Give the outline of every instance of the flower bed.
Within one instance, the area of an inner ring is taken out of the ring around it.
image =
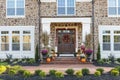
[[[117,67],[113,69],[109,72],[108,73],[104,73],[104,69],[100,68],[96,69],[96,72],[93,74],[89,74],[89,69],[85,68],[75,72],[73,69],[68,69],[64,72],[66,73],[64,76],[63,72],[58,71],[54,70],[50,70],[49,72],[50,73],[46,75],[46,73],[44,71],[40,70],[36,70],[35,73],[31,73],[30,71],[24,70],[23,70],[21,66],[4,66],[0,66],[0,80],[120,80],[120,66]],[[4,68],[6,67],[6,69]]]

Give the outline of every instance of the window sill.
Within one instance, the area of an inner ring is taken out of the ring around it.
[[[25,18],[25,16],[6,16],[6,18]]]
[[[57,0],[41,0],[41,2],[57,2]],[[93,0],[76,0],[76,2],[91,2]]]

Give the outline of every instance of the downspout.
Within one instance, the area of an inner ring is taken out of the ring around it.
[[[92,0],[92,24],[93,36],[93,56],[92,57],[94,62],[95,58],[95,52],[94,41],[95,43],[94,36],[94,0]]]
[[[41,18],[40,14],[41,16],[40,12],[40,8],[41,2],[42,1],[38,0],[38,14],[39,20],[38,24],[39,28],[38,33],[39,33],[39,37],[38,41],[39,39],[38,44],[38,53],[39,61],[43,60],[42,59],[42,58],[41,54],[42,56],[41,51],[41,39],[40,41],[41,35]]]

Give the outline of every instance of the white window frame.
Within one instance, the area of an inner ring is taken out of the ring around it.
[[[111,55],[110,54],[114,55],[115,58],[119,58],[120,56],[120,50],[114,50],[114,34],[115,36],[114,31],[116,31],[120,30],[120,26],[104,25],[99,25],[99,40],[100,46],[101,58],[109,58],[107,57]],[[110,36],[111,42],[110,40],[111,44],[111,50],[107,51],[104,51],[103,49],[103,45],[102,47],[103,42],[102,39],[103,41],[102,36],[103,36],[102,31],[105,30],[109,30],[112,32],[110,34],[111,38]]]
[[[6,54],[14,55],[13,56],[13,58],[25,58],[26,57],[31,58],[35,58],[35,47],[34,43],[35,45],[34,40],[34,31],[35,27],[33,26],[0,26],[0,33],[1,35],[1,31],[8,31],[9,32],[8,37],[9,35],[9,50],[5,51],[1,51],[1,45],[0,46],[0,55],[1,55],[0,57],[1,59],[4,58],[2,59],[6,58]],[[28,51],[25,50],[24,52],[23,47],[23,35],[24,37],[23,31],[30,31],[30,34],[29,34],[31,38],[31,42],[30,40],[31,46],[31,50],[26,50]],[[20,50],[14,50],[16,51],[12,50],[12,36],[14,36],[15,35],[19,35],[20,37]],[[21,33],[17,34],[12,34],[12,31],[18,31]],[[0,38],[1,39],[2,34],[1,36],[0,34]],[[0,40],[0,44],[1,44],[1,40]]]
[[[24,31],[30,31],[30,33],[29,34],[25,34],[23,33],[23,36],[30,36],[30,45],[32,41],[31,41],[31,31],[30,30],[24,30]],[[24,49],[22,49],[23,51],[29,51],[29,50],[24,50]],[[23,42],[22,45],[23,46],[24,43],[26,43],[26,42]],[[30,47],[30,50],[31,50],[31,47]],[[22,48],[24,48],[22,47]],[[27,42],[28,43],[28,42]]]
[[[65,14],[59,14],[58,11],[58,6],[59,8],[58,4],[58,0],[57,1],[57,16],[75,16],[76,12],[76,0],[74,0],[74,14],[67,14],[67,6],[68,8],[67,4],[67,0],[65,0]]]
[[[109,30],[104,30],[106,31],[110,31],[109,35],[108,33],[102,33],[102,46],[103,46],[103,44],[103,43],[107,43],[108,42],[103,42],[103,35],[104,36],[110,36],[110,46],[110,50],[104,50],[103,49],[103,47],[102,48],[103,52],[104,51],[110,51],[111,50],[111,37],[110,33],[111,35],[111,31]],[[103,31],[102,30],[102,32],[103,32]]]
[[[15,0],[15,15],[11,16],[13,15],[7,15],[7,4],[8,0],[6,0],[6,18],[25,18],[25,0],[24,1],[24,15],[16,15],[16,6],[17,0]]]
[[[108,6],[107,7],[108,11],[107,9],[108,15],[108,17],[120,17],[120,14],[118,14],[118,6],[119,8],[118,4],[118,0],[116,0],[117,2],[116,3],[117,5],[116,6],[117,14],[115,15],[110,15],[109,12],[109,7],[113,7],[111,6],[109,6],[109,0],[107,2]]]

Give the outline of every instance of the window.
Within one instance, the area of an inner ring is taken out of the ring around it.
[[[9,38],[8,33],[10,32],[6,31],[1,31],[1,36],[2,34],[1,39],[1,51],[8,51],[9,49]]]
[[[111,16],[119,16],[120,14],[120,0],[108,0],[108,11],[109,9],[108,14]]]
[[[103,35],[103,50],[111,50],[110,45],[110,35]]]
[[[19,51],[20,49],[20,38],[19,31],[12,31],[12,50],[15,51]]]
[[[24,8],[25,10],[25,0],[7,0],[7,4],[6,8],[7,6],[6,11],[7,9],[6,13],[7,11],[7,16],[10,17],[20,17],[24,16],[25,12]]]
[[[75,0],[57,0],[58,2],[57,6],[58,4],[58,15],[74,15],[75,13]]]
[[[30,51],[31,49],[31,42],[30,31],[23,31],[23,50],[26,51]]]
[[[114,50],[116,51],[120,51],[120,31],[114,31]]]

